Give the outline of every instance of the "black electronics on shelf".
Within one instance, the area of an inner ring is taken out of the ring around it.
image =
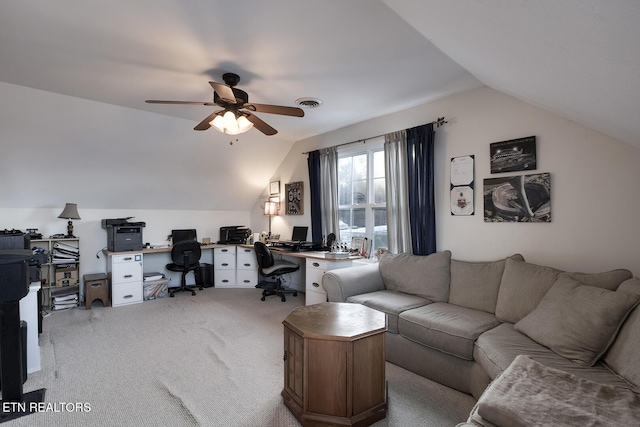
[[[0,422],[11,420],[29,414],[33,412],[32,402],[43,402],[46,389],[41,389],[23,394],[23,384],[25,380],[24,368],[25,358],[20,313],[19,301],[28,294],[30,281],[29,274],[29,262],[32,257],[32,251],[28,249],[30,241],[29,236],[14,231],[11,233],[0,233],[0,365],[0,375],[2,391]]]
[[[113,252],[138,251],[143,249],[143,242],[142,229],[147,225],[143,222],[128,222],[132,217],[127,218],[107,219],[102,219],[102,228],[107,229],[107,250]]]
[[[251,230],[242,226],[226,226],[224,227],[220,227],[220,238],[218,242],[220,244],[239,244],[246,243],[247,238],[251,235]]]

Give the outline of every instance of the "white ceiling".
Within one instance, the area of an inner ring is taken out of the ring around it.
[[[0,82],[65,95],[54,118],[42,117],[55,108],[58,94],[38,102],[38,91],[4,88],[0,105],[4,117],[0,117],[4,142],[23,132],[33,133],[21,139],[40,144],[42,129],[29,129],[34,123],[63,128],[55,138],[67,144],[65,151],[53,143],[44,157],[51,163],[68,153],[86,152],[96,157],[85,168],[115,179],[111,168],[95,166],[115,163],[118,150],[135,151],[142,158],[175,158],[176,141],[206,150],[206,162],[192,171],[185,186],[196,189],[201,182],[218,183],[221,175],[238,186],[224,193],[219,184],[206,187],[206,202],[195,203],[193,195],[177,199],[175,205],[203,209],[246,209],[252,205],[294,141],[416,106],[453,94],[486,85],[574,120],[632,145],[640,146],[640,1],[636,0],[269,0],[222,1],[218,0],[55,1],[1,0],[0,5]],[[305,118],[257,114],[280,132],[275,137],[265,137],[256,130],[248,131],[242,144],[228,146],[229,138],[212,129],[199,133],[191,129],[216,108],[200,106],[146,104],[145,99],[210,101],[213,94],[208,80],[221,82],[224,72],[235,72],[242,78],[239,86],[257,103],[293,106],[298,97],[316,97],[325,101],[320,108],[306,110]],[[145,200],[125,202],[115,194],[112,200],[92,200],[94,190],[89,188],[76,199],[85,206],[104,207],[119,203],[129,207],[156,207]],[[146,169],[141,179],[175,187],[161,168]],[[237,164],[252,156],[263,160],[263,167],[239,169]],[[42,205],[60,203],[34,194]],[[102,112],[120,128],[115,129],[100,116]],[[34,206],[34,201],[24,200],[15,205]],[[97,136],[88,147],[88,132]],[[161,124],[168,116],[178,118]],[[122,183],[131,177],[123,174]]]
[[[208,80],[221,81],[223,72],[234,72],[242,76],[239,87],[249,92],[252,102],[291,105],[299,97],[316,97],[325,101],[321,108],[309,110],[303,119],[261,114],[261,118],[280,130],[279,138],[294,141],[420,104],[484,84],[550,110],[632,144],[640,144],[640,48],[640,3],[636,0],[483,0],[384,0],[322,0],[247,0],[240,2],[201,0],[152,0],[93,2],[62,0],[50,2],[7,0],[0,3],[0,81],[190,120],[196,125],[214,109],[210,107],[144,104],[145,99],[209,101],[213,95]]]

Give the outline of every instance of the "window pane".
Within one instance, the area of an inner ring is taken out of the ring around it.
[[[373,178],[383,178],[385,175],[384,151],[380,150],[382,151],[377,151],[373,153]]]
[[[375,178],[373,184],[374,198],[373,203],[386,203],[386,187],[385,178]]]
[[[356,205],[363,204],[367,204],[367,199],[366,195],[367,193],[366,184],[367,186],[366,180],[358,180],[353,183],[353,188],[354,190],[352,204]]]
[[[388,248],[387,227],[387,213],[386,208],[374,208],[373,211],[374,227],[373,238],[372,251],[374,251],[380,247],[384,247]]]
[[[353,180],[365,180],[367,177],[367,157],[366,153],[361,155],[353,156]]]
[[[339,212],[340,238],[341,242],[351,244],[351,237],[365,237],[366,233],[365,218],[365,209],[340,209]]]

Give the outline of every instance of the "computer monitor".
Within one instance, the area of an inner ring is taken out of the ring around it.
[[[178,229],[176,230],[172,230],[172,243],[175,244],[180,241],[189,240],[197,241],[197,236],[196,229]]]
[[[306,226],[294,226],[293,229],[292,238],[291,240],[295,242],[301,242],[306,241],[307,237],[308,227]]]

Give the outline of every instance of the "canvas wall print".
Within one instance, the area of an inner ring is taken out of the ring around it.
[[[484,179],[484,222],[551,222],[550,189],[550,173],[533,174],[499,178]]]
[[[490,144],[490,155],[491,173],[496,173],[533,170],[537,169],[536,148],[536,136],[528,137],[493,143]]]
[[[303,215],[303,182],[299,181],[285,184],[286,202],[286,209],[285,213],[288,215]]]

